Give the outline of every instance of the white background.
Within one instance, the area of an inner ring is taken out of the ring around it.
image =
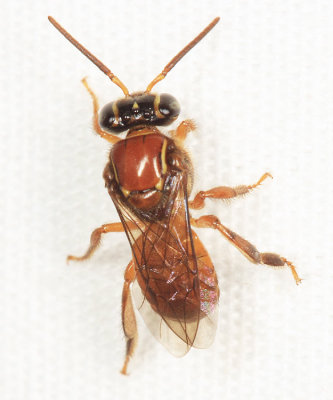
[[[303,400],[332,398],[333,347],[332,290],[333,187],[332,182],[333,126],[333,6],[331,1],[287,0],[278,2],[266,0],[200,1],[155,0],[129,1],[7,1],[1,0],[0,78],[1,82],[0,200],[1,242],[1,349],[0,399],[17,400],[195,399],[270,399]],[[155,90],[174,94],[182,105],[181,119],[194,118],[199,126],[187,142],[196,167],[196,190],[221,185],[252,184],[267,170],[275,176],[252,194],[227,204],[209,201],[205,212],[217,214],[225,224],[252,242],[262,251],[275,251],[294,261],[304,282],[297,288],[289,271],[254,266],[215,232],[199,231],[218,271],[221,291],[219,326],[213,346],[206,350],[193,350],[183,359],[173,358],[150,334],[138,316],[140,342],[127,378],[119,374],[126,346],[121,328],[120,307],[123,271],[131,256],[124,234],[109,234],[94,257],[86,263],[65,265],[66,254],[81,254],[87,247],[91,230],[103,223],[117,221],[117,216],[101,177],[110,146],[94,134],[91,127],[91,101],[79,80],[87,75],[102,104],[120,97],[122,92],[59,34],[47,21],[47,14],[52,15],[118,75],[132,91],[143,89],[174,55],[218,14],[222,19],[207,38],[188,54]]]

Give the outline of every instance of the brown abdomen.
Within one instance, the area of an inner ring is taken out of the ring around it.
[[[133,248],[137,272],[136,277],[144,297],[151,305],[154,311],[167,318],[185,320],[189,321],[209,314],[216,307],[219,297],[219,292],[217,279],[214,267],[206,250],[197,235],[193,232],[193,240],[197,258],[194,259],[188,240],[183,240],[180,235],[176,236],[169,230],[162,230],[156,225],[151,228],[149,232],[137,239]],[[181,239],[181,246],[178,244]]]

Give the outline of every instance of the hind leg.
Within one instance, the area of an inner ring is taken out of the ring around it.
[[[264,264],[273,267],[289,267],[292,273],[294,279],[297,285],[302,281],[297,274],[295,266],[285,258],[275,253],[260,253],[255,246],[240,236],[223,225],[215,215],[206,215],[196,219],[191,218],[191,224],[193,227],[204,228],[209,228],[216,229],[230,242],[245,256],[252,262],[256,264]]]
[[[130,359],[133,355],[137,344],[138,336],[136,320],[131,296],[130,287],[135,278],[135,272],[134,263],[132,260],[128,265],[125,271],[124,278],[125,279],[123,287],[122,298],[122,323],[124,332],[126,339],[126,354],[124,363],[120,373],[127,375],[127,369]]]

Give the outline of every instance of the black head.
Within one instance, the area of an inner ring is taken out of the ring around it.
[[[174,121],[178,116],[180,112],[180,108],[179,104],[175,98],[168,94],[151,94],[152,88],[165,77],[176,64],[197,44],[203,39],[218,22],[220,18],[216,18],[177,54],[149,84],[145,92],[129,94],[127,87],[122,83],[116,75],[81,44],[75,39],[53,18],[49,16],[48,19],[59,31],[68,40],[91,61],[105,74],[110,78],[113,83],[120,87],[124,94],[125,98],[109,103],[103,107],[100,113],[99,121],[102,128],[111,133],[119,133],[139,125],[167,125]],[[91,95],[94,96],[90,88],[85,84]]]
[[[106,132],[118,133],[122,132],[138,125],[169,125],[177,118],[180,112],[180,106],[177,100],[172,96],[168,94],[155,94],[140,92],[107,104],[103,107],[100,113],[99,120],[100,125]]]

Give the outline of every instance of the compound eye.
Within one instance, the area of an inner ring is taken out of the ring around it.
[[[99,116],[99,123],[102,129],[107,131],[110,132],[117,132],[118,130],[115,131],[115,129],[114,125],[116,117],[114,113],[114,102],[111,102],[107,104],[101,109]]]
[[[102,129],[108,132],[113,133],[120,133],[128,129],[128,125],[131,120],[131,113],[127,104],[129,101],[131,104],[132,100],[124,99],[120,100],[106,104],[101,110],[99,116],[99,123]],[[125,102],[125,106],[120,107],[118,106]]]
[[[179,116],[180,110],[180,106],[178,102],[175,97],[174,97],[169,94],[161,94],[160,97],[159,109],[160,113],[168,119],[174,120],[175,119]]]

